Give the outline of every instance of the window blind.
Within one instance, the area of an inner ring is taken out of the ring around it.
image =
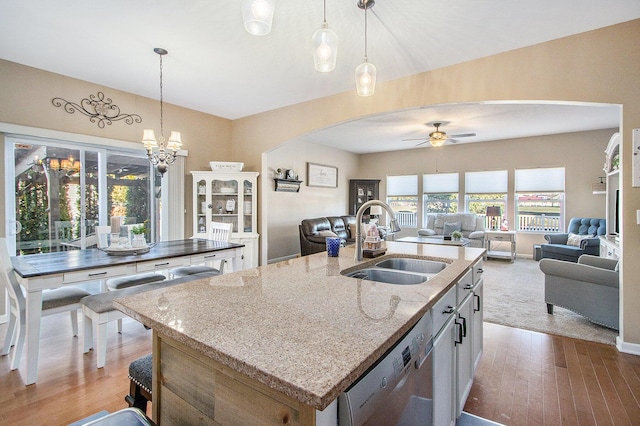
[[[417,175],[404,175],[400,176],[387,176],[387,180],[386,184],[387,190],[387,196],[395,196],[414,195],[414,196],[418,194],[418,186],[417,184],[418,180]]]
[[[564,192],[565,188],[565,167],[556,167],[555,168],[515,169],[515,192]]]
[[[438,174],[427,174],[423,175],[423,193],[455,193],[459,192],[459,173],[440,173]]]
[[[492,171],[470,172],[465,173],[465,192],[468,194],[506,193],[508,189],[508,175],[506,170],[501,170],[497,171]]]

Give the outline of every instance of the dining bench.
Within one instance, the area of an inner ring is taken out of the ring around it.
[[[97,367],[101,368],[105,366],[106,356],[107,324],[111,321],[119,320],[128,316],[114,307],[114,302],[116,299],[148,291],[165,288],[200,279],[212,277],[218,275],[208,272],[199,274],[191,275],[122,289],[118,290],[100,293],[87,296],[80,300],[84,315],[83,352],[87,353],[94,347],[97,354]],[[95,346],[93,333],[94,325],[96,329]]]

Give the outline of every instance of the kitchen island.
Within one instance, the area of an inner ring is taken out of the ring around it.
[[[383,258],[354,261],[354,247],[341,248],[339,257],[333,258],[321,253],[211,278],[202,279],[165,289],[148,292],[116,300],[116,306],[128,315],[153,329],[154,376],[153,383],[153,420],[160,424],[199,422],[205,424],[314,424],[320,418],[333,418],[337,397],[405,334],[483,255],[484,249],[392,242],[386,242],[387,256],[427,258],[446,262],[450,265],[426,283],[415,285],[393,285],[345,277],[340,273],[378,262]]]

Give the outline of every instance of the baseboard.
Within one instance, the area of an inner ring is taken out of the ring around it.
[[[640,355],[640,344],[624,342],[619,335],[618,337],[617,335],[616,342],[616,346],[619,351],[625,353],[636,355]]]
[[[295,255],[291,255],[278,258],[270,259],[268,260],[268,264],[278,263],[279,262],[297,258],[301,256],[298,254],[293,254]]]

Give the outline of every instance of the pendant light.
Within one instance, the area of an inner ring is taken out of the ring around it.
[[[355,75],[357,94],[360,96],[369,96],[374,95],[376,79],[376,67],[372,64],[368,62],[367,53],[367,10],[375,5],[375,0],[358,0],[357,6],[362,9],[364,9],[364,43],[365,49],[364,62],[356,67],[355,71]]]
[[[245,30],[253,35],[262,36],[269,34],[271,30],[276,0],[243,0],[242,7],[242,14]]]
[[[158,172],[162,175],[166,172],[169,165],[175,162],[177,152],[182,146],[180,132],[174,131],[171,132],[168,142],[165,140],[163,128],[163,66],[162,57],[169,52],[161,48],[155,48],[154,52],[158,54],[160,58],[160,138],[156,141],[155,135],[153,129],[145,129],[144,132],[142,142],[146,149],[148,158],[152,164],[157,166]],[[157,147],[157,151],[153,150]]]
[[[320,72],[330,72],[334,70],[336,63],[338,38],[335,32],[329,29],[326,19],[326,0],[323,0],[323,22],[321,28],[316,31],[312,37],[314,65],[316,70]]]

